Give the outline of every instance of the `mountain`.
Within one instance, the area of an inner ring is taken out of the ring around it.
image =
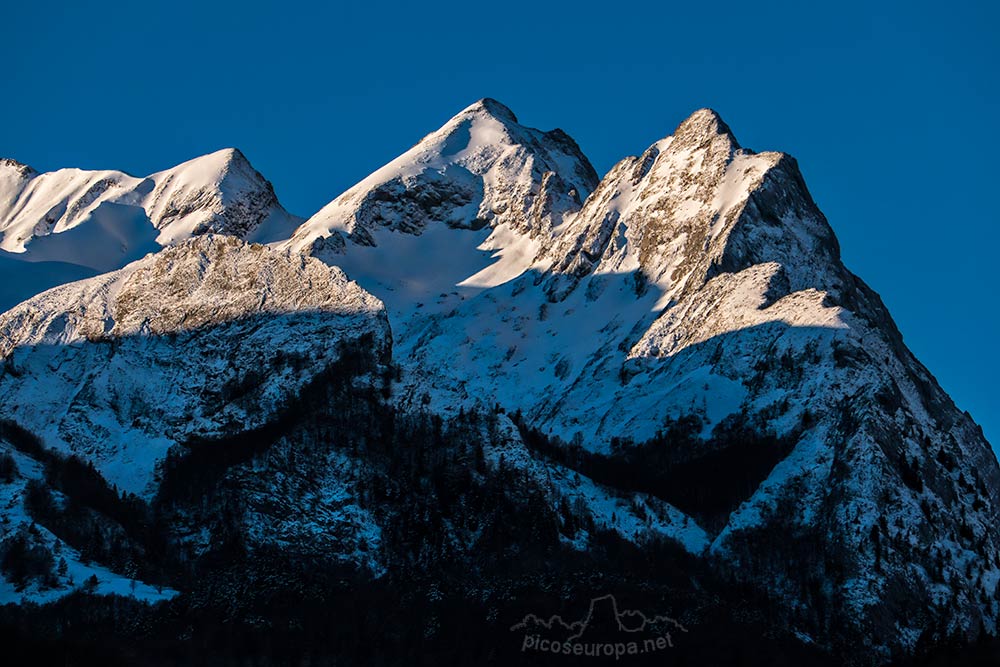
[[[970,635],[997,622],[992,597],[1000,573],[997,530],[1000,469],[979,427],[958,409],[908,350],[879,297],[843,266],[834,233],[814,202],[793,157],[745,150],[716,112],[701,109],[639,156],[625,159],[608,172],[579,209],[569,207],[555,226],[511,225],[497,244],[499,226],[477,232],[478,208],[454,208],[445,216],[420,216],[414,225],[389,224],[373,239],[353,231],[365,217],[352,208],[335,228],[350,232],[335,254],[317,252],[385,302],[392,315],[395,359],[405,369],[397,393],[402,404],[447,413],[496,404],[520,415],[528,427],[594,454],[588,473],[599,480],[604,459],[634,459],[637,468],[627,482],[652,491],[686,512],[710,534],[706,555],[742,572],[756,572],[771,590],[802,607],[818,594],[878,650],[911,649],[932,619]],[[375,212],[398,204],[382,187],[384,174],[396,173],[420,155],[420,164],[446,164],[449,132],[484,116],[484,102],[465,111],[416,147],[338,199],[319,218],[344,210],[339,202],[373,202]],[[653,452],[682,425],[693,442],[668,454]],[[672,458],[645,482],[639,470],[647,457]],[[906,623],[886,612],[885,604],[925,610]],[[579,170],[575,166],[555,175],[568,184]],[[821,562],[814,562],[809,544],[824,544]],[[535,173],[529,190],[556,176]],[[292,239],[315,229],[314,217]],[[506,150],[504,139],[491,152]]]
[[[357,272],[370,264],[388,290],[404,292],[407,305],[453,290],[457,284],[475,286],[496,284],[525,270],[539,257],[568,216],[576,212],[598,182],[596,173],[575,142],[561,130],[543,132],[520,125],[512,112],[497,101],[484,98],[461,112],[415,146],[332,201],[296,230],[288,246]],[[430,266],[438,266],[444,273],[431,276]],[[455,252],[451,245],[460,244],[465,252]],[[502,260],[493,264],[489,256],[499,256]]]
[[[286,237],[301,220],[288,214],[279,203],[269,182],[253,168],[244,155],[236,149],[224,149],[141,179],[118,171],[90,171],[67,169],[40,174],[27,166],[8,159],[0,159],[0,272],[19,275],[17,283],[7,283],[0,293],[0,311],[56,284],[117,269],[151,252],[194,236],[210,232],[232,235],[252,241],[269,242]]]
[[[116,271],[52,289],[0,315],[0,399],[10,417],[0,423],[0,448],[13,458],[8,504],[18,515],[4,534],[7,552],[37,554],[7,599],[38,600],[70,586],[38,564],[54,539],[81,564],[86,553],[118,575],[131,567],[144,585],[177,591],[171,614],[240,619],[233,642],[293,625],[309,636],[338,636],[336,656],[401,661],[418,641],[433,658],[495,645],[481,636],[569,594],[596,601],[594,585],[629,596],[629,609],[668,610],[688,632],[675,636],[681,654],[723,665],[759,641],[763,664],[824,660],[879,664],[997,635],[1000,585],[1000,467],[982,432],[909,351],[879,296],[844,266],[835,234],[788,154],[746,150],[716,112],[702,108],[638,156],[626,157],[601,179],[565,132],[528,129],[502,104],[484,98],[266,248],[222,235],[195,236]],[[84,626],[107,612],[97,602],[68,598],[67,608]],[[314,617],[351,618],[351,640]],[[169,635],[174,622],[152,610],[143,621]],[[276,650],[303,640],[294,633],[268,644]],[[52,533],[30,533],[28,517]],[[41,176],[7,165],[28,181]],[[247,237],[246,224],[227,233]]]
[[[575,142],[561,130],[543,132],[520,125],[512,111],[498,102],[488,98],[471,105],[398,158],[384,166],[324,207],[295,233],[294,244],[301,250],[320,240],[339,248],[344,235],[361,244],[378,245],[374,235],[383,229],[419,233],[430,223],[443,223],[459,228],[504,227],[533,236],[547,234],[560,224],[566,214],[577,210],[598,182],[598,176]]]
[[[558,272],[576,277],[592,272],[637,272],[662,291],[664,304],[683,295],[685,289],[696,290],[713,276],[772,261],[781,264],[795,292],[810,287],[830,287],[823,282],[839,261],[839,247],[831,229],[811,199],[794,159],[781,153],[756,153],[742,149],[726,123],[712,110],[701,109],[688,118],[671,135],[649,147],[641,156],[624,159],[612,169],[564,238],[556,253]]]

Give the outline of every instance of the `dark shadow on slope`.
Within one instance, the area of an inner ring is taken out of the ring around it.
[[[159,507],[167,501],[149,504],[109,483],[86,456],[93,453],[90,444],[115,446],[96,438],[93,442],[70,442],[71,451],[52,450],[19,419],[21,409],[38,409],[39,391],[31,394],[29,406],[15,403],[19,383],[26,381],[67,382],[52,375],[29,377],[37,371],[28,361],[37,352],[43,359],[79,355],[88,362],[87,371],[97,375],[102,368],[109,373],[108,385],[117,388],[134,380],[134,368],[141,368],[144,382],[160,371],[170,377],[198,377],[206,358],[185,351],[200,348],[225,360],[239,346],[244,346],[244,365],[230,364],[227,382],[204,384],[194,411],[208,418],[237,406],[249,417],[245,424],[226,418],[208,429],[222,429],[227,435],[211,437],[195,429],[188,438],[179,440],[164,461],[159,462],[160,494],[175,499],[191,499],[214,484],[228,468],[253,456],[279,438],[307,409],[316,386],[338,382],[342,390],[381,395],[389,386],[388,349],[376,343],[373,333],[354,333],[336,343],[335,335],[343,333],[337,314],[304,310],[298,313],[267,313],[157,336],[100,337],[67,345],[43,345],[15,348],[0,364],[0,387],[6,392],[7,404],[0,425],[0,438],[43,466],[44,480],[29,482],[26,507],[32,518],[79,551],[83,559],[96,561],[119,573],[131,568],[147,583],[167,583],[176,571],[176,555],[168,547],[170,536]],[[152,424],[130,430],[133,450],[141,456],[143,443],[154,447],[169,423],[177,424],[181,416],[170,412],[171,400],[138,385],[143,394],[139,412],[133,415],[124,407],[115,412],[123,427],[135,427],[140,419]],[[77,395],[88,391],[73,378],[69,405],[62,403],[58,392],[52,391],[51,414],[87,412],[74,404]],[[272,375],[306,379],[301,386],[290,385],[283,396],[265,391]],[[297,335],[274,339],[272,327],[283,328],[301,326]],[[302,353],[303,335],[317,338],[316,355]],[[362,373],[372,376],[355,389],[350,385]],[[73,424],[78,429],[90,422],[80,419]],[[162,355],[168,348],[177,355]]]
[[[121,553],[137,563],[143,578],[186,591],[178,600],[151,608],[118,598],[103,599],[81,594],[37,610],[0,610],[0,625],[14,647],[44,643],[58,655],[96,656],[107,664],[148,661],[179,665],[208,656],[218,664],[261,658],[295,662],[332,658],[367,664],[466,664],[471,660],[517,664],[524,659],[508,625],[526,611],[552,603],[554,589],[585,600],[599,587],[628,593],[635,607],[660,608],[667,600],[692,614],[687,621],[700,629],[677,655],[690,661],[705,655],[730,664],[753,640],[755,659],[743,664],[790,664],[824,657],[780,630],[763,640],[770,601],[751,590],[732,589],[706,566],[672,543],[635,546],[614,533],[568,520],[537,483],[512,464],[486,465],[483,446],[503,447],[498,416],[467,413],[449,421],[428,413],[398,414],[377,382],[358,388],[352,379],[385,367],[373,347],[359,340],[358,360],[342,349],[315,379],[262,425],[222,438],[191,438],[164,466],[160,494],[135,522],[111,500],[108,486],[92,495],[110,503],[78,502],[101,517],[84,524],[88,534],[63,533],[92,554],[122,538]],[[331,450],[349,456],[363,467],[356,485],[357,502],[378,517],[387,576],[379,581],[357,568],[337,563],[337,553],[313,553],[274,534],[271,544],[253,546],[242,519],[257,492],[275,499],[274,512],[283,513],[278,479],[321,477]],[[253,400],[258,374],[218,390],[229,400]],[[186,551],[178,537],[191,525],[210,533],[206,552]],[[38,456],[40,444],[29,432],[8,424],[2,434]],[[40,503],[39,519],[53,525],[82,516],[62,514]],[[568,546],[561,536],[578,536],[585,529],[593,543],[585,553]],[[114,354],[126,353],[129,344],[118,340]],[[74,630],[60,629],[68,618]]]
[[[80,223],[66,231],[33,237],[26,246],[27,250],[23,258],[29,261],[59,262],[66,261],[93,269],[97,273],[115,270],[150,253],[159,251],[161,247],[156,241],[159,232],[148,218],[144,209],[139,206],[108,202],[101,203]]]
[[[370,347],[379,364],[388,364],[391,346],[377,343],[372,332],[381,326],[375,314],[304,309],[291,312],[264,312],[199,326],[179,326],[165,333],[114,335],[101,333],[67,344],[43,344],[13,347],[0,361],[0,389],[7,397],[6,411],[9,418],[30,429],[32,425],[19,418],[16,386],[32,370],[29,361],[36,357],[44,360],[59,359],[61,365],[76,358],[88,361],[86,381],[90,381],[105,369],[137,392],[151,391],[147,386],[154,379],[162,380],[169,391],[183,394],[193,389],[166,380],[180,375],[188,378],[205,379],[205,359],[195,355],[196,350],[227,362],[225,382],[206,382],[197,397],[187,399],[198,408],[197,414],[209,419],[221,415],[227,407],[255,408],[247,414],[253,418],[262,404],[271,404],[277,413],[287,407],[280,401],[265,401],[261,393],[270,377],[287,373],[297,377],[319,375],[340,359],[340,342]],[[170,396],[150,395],[145,406],[149,413],[135,415],[162,417],[164,422],[176,424],[181,415],[169,414],[161,406]],[[40,382],[67,383],[46,367],[35,378]],[[254,425],[230,422],[231,430],[252,429]],[[65,413],[66,404],[53,405],[53,414]],[[303,339],[315,341],[311,350],[303,352]],[[142,371],[143,383],[135,383],[135,368]],[[148,432],[150,438],[162,435],[162,429]],[[237,349],[245,353],[236,364]],[[72,399],[84,392],[72,391]],[[32,397],[36,409],[40,397]]]
[[[17,255],[0,250],[0,312],[4,312],[21,302],[53,287],[95,276],[98,272],[91,268],[70,263],[54,261],[25,261]]]
[[[708,440],[698,437],[704,423],[699,416],[687,416],[668,421],[663,430],[653,439],[637,444],[613,439],[610,453],[599,453],[548,436],[526,424],[520,415],[515,414],[514,419],[527,446],[534,451],[600,483],[622,491],[647,493],[665,501],[697,519],[702,526],[714,532],[722,528],[733,510],[750,497],[778,463],[794,449],[799,433],[790,433],[780,437],[752,427],[753,420],[744,414],[735,415],[718,426]]]
[[[197,519],[213,536],[210,552],[173,565],[186,593],[155,608],[130,599],[76,594],[43,608],[0,608],[0,633],[9,654],[30,650],[60,663],[83,664],[85,655],[106,664],[430,664],[551,664],[549,655],[525,655],[510,626],[527,612],[559,611],[568,600],[580,603],[611,589],[633,608],[676,611],[691,629],[669,655],[679,664],[816,665],[837,664],[816,647],[804,646],[789,633],[770,625],[767,610],[773,603],[749,590],[734,589],[713,576],[709,567],[670,543],[636,546],[613,534],[590,527],[594,545],[582,553],[559,540],[559,516],[537,484],[510,465],[486,466],[482,446],[502,447],[498,415],[467,413],[448,422],[429,414],[396,414],[390,405],[377,400],[303,415],[271,450],[254,455],[253,476],[232,474],[239,464],[196,498],[162,509]],[[254,479],[317,474],[329,449],[349,453],[364,465],[365,474],[358,484],[358,500],[380,513],[388,573],[380,579],[334,561],[326,554],[305,554],[286,542],[249,549],[238,522]],[[338,393],[335,384],[316,388],[320,404]]]
[[[159,232],[152,224],[141,207],[102,201],[86,219],[66,231],[33,237],[28,243],[24,253],[0,252],[0,312],[4,312],[19,303],[52,288],[122,268],[129,263],[162,249],[156,241]]]
[[[374,402],[387,396],[390,369],[383,367],[374,353],[373,336],[365,335],[357,340],[343,341],[337,345],[338,353],[334,361],[319,372],[283,405],[268,422],[260,426],[230,435],[212,438],[201,436],[192,437],[170,452],[162,467],[162,474],[157,497],[157,503],[172,503],[195,502],[204,493],[210,490],[230,468],[250,460],[290,432],[311,412],[330,409],[329,399],[344,397],[353,391],[356,399]],[[357,378],[366,374],[382,378],[382,390],[372,386],[356,385]],[[247,387],[228,387],[230,398],[244,400]]]
[[[585,434],[581,442],[568,442],[543,431],[530,417],[516,410],[512,415],[528,448],[601,483],[628,492],[642,492],[656,496],[699,520],[710,531],[720,530],[733,510],[750,498],[779,462],[787,456],[820,415],[789,403],[788,396],[776,396],[774,406],[761,406],[751,413],[743,407],[716,424],[709,435],[705,437],[705,414],[691,413],[666,418],[657,433],[648,440],[637,442],[625,431],[602,443]],[[827,327],[794,327],[781,322],[773,322],[728,332],[685,348],[670,357],[639,359],[639,377],[622,370],[623,388],[616,400],[628,402],[628,386],[635,386],[640,394],[649,392],[651,383],[673,384],[679,376],[722,359],[748,358],[755,362],[750,373],[740,380],[750,389],[772,383],[785,388],[791,396],[800,387],[811,364],[825,363],[842,368],[860,367],[871,361],[862,351],[853,356],[841,354]],[[795,351],[759,359],[759,352],[790,333],[806,339]],[[779,435],[777,422],[785,422]],[[793,427],[786,426],[791,414]]]
[[[559,538],[578,535],[524,472],[509,464],[490,471],[483,461],[482,443],[501,446],[496,419],[478,414],[448,423],[429,413],[399,414],[373,386],[363,392],[335,374],[303,390],[259,428],[247,426],[230,438],[192,439],[178,450],[185,453],[164,470],[165,492],[150,510],[166,534],[165,551],[176,549],[171,530],[186,519],[211,533],[207,553],[173,552],[168,581],[189,593],[146,617],[127,601],[100,602],[83,595],[22,618],[21,636],[59,638],[53,618],[73,617],[78,640],[92,647],[106,645],[113,655],[161,656],[166,664],[190,662],[196,656],[246,659],[260,654],[276,659],[350,656],[357,663],[406,664],[415,647],[422,647],[425,663],[442,664],[518,657],[517,645],[496,647],[509,636],[497,618],[522,616],[527,604],[563,590],[581,598],[612,586],[650,596],[649,608],[666,596],[684,608],[699,609],[700,653],[684,653],[691,665],[710,655],[719,664],[799,664],[822,652],[796,644],[783,628],[774,626],[789,610],[759,590],[725,580],[672,545],[635,546],[615,535],[584,526],[594,541],[586,553],[575,552]],[[699,426],[677,419],[652,443],[617,442],[604,461],[588,459],[594,477],[605,474],[607,483],[628,490],[640,483],[712,522],[753,491],[783,455],[784,443],[768,441],[768,422],[743,423],[736,417],[729,434],[720,429],[707,441],[697,437]],[[377,515],[388,559],[386,580],[374,581],[365,573],[330,561],[329,554],[302,554],[286,541],[251,549],[242,523],[251,490],[275,495],[279,478],[320,476],[328,463],[323,455],[334,449],[364,465],[364,474],[357,482],[358,503]],[[216,391],[218,401],[255,401],[262,371],[256,368]],[[778,375],[793,382],[803,366],[778,358],[764,361],[748,381]],[[736,353],[741,331],[700,345],[719,345],[719,355]],[[148,634],[128,634],[133,613],[150,622]],[[801,542],[809,558],[825,557],[813,543]],[[868,364],[864,357],[840,354],[842,364]],[[227,333],[229,341],[249,332],[238,328]],[[194,641],[178,642],[193,626]],[[786,535],[774,531],[770,539],[785,542]],[[329,370],[340,363],[331,354]],[[278,363],[316,363],[302,359]]]

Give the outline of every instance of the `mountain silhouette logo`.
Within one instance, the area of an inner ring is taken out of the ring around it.
[[[591,599],[586,613],[581,619],[568,621],[560,615],[552,615],[546,619],[529,613],[519,622],[510,627],[510,632],[524,632],[522,651],[530,650],[581,656],[615,656],[638,654],[674,647],[674,633],[688,633],[687,628],[674,618],[664,615],[647,616],[642,610],[622,609],[614,595],[607,594]]]

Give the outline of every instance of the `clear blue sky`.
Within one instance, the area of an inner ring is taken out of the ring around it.
[[[915,353],[1000,447],[997,264],[1000,229],[996,162],[1000,153],[1000,13],[995,2],[824,3],[792,2],[532,2],[296,3],[214,3],[181,1],[125,4],[8,3],[0,27],[5,56],[0,104],[0,153],[46,170],[67,166],[114,168],[144,175],[221,147],[238,146],[271,181],[288,209],[305,216],[480,97],[493,96],[510,106],[525,123],[545,129],[560,126],[576,138],[600,172],[670,132],[691,110],[707,105],[719,111],[745,147],[788,151],[798,158],[812,192],[839,235],[847,264],[882,295]]]

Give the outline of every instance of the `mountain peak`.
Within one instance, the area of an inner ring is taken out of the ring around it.
[[[357,244],[371,247],[379,244],[374,233],[386,230],[418,235],[431,223],[441,223],[451,228],[478,230],[487,226],[494,228],[504,226],[526,236],[545,236],[561,223],[565,215],[575,213],[598,182],[597,173],[574,141],[564,131],[545,132],[520,124],[511,109],[491,98],[483,98],[459,112],[441,128],[425,136],[419,143],[330,202],[299,229],[290,242],[295,249],[318,253],[330,259],[328,250],[339,256],[344,246],[339,240],[316,242],[341,231]]]
[[[150,218],[161,232],[158,242],[167,245],[209,231],[232,234],[241,238],[256,240],[272,237],[272,231],[257,229],[277,214],[277,219],[288,221],[288,215],[280,205],[270,182],[256,169],[238,148],[225,148],[191,160],[151,177],[156,184],[148,209]],[[280,222],[278,228],[288,227],[284,222]]]
[[[518,124],[519,122],[513,111],[509,108],[495,99],[486,97],[465,108],[458,116],[486,114],[502,121]]]
[[[734,149],[739,148],[739,144],[729,127],[715,110],[708,108],[703,108],[696,111],[678,125],[673,135],[675,141],[693,145],[701,145],[711,141],[720,135],[728,138]]]
[[[781,265],[790,290],[821,289],[832,291],[844,283],[838,245],[832,231],[811,197],[793,159],[780,153],[742,151],[727,124],[711,109],[699,109],[679,125],[673,135],[651,146],[641,157],[627,159],[610,172],[574,220],[574,233],[567,235],[558,252],[558,278],[550,283],[552,298],[562,299],[581,277],[604,262],[603,273],[641,268],[645,279],[657,284],[669,297],[661,301],[664,305],[685,291],[698,290],[719,273],[734,273],[772,261]]]
[[[257,172],[243,153],[239,149],[230,147],[199,156],[184,162],[161,173],[169,173],[190,172],[198,174],[201,178],[207,182],[213,181],[218,183],[230,173],[236,173],[243,174],[253,180],[265,181],[264,177]]]
[[[205,157],[214,157],[228,164],[236,163],[241,164],[250,164],[249,161],[245,155],[240,149],[233,147],[227,147],[210,154]]]

